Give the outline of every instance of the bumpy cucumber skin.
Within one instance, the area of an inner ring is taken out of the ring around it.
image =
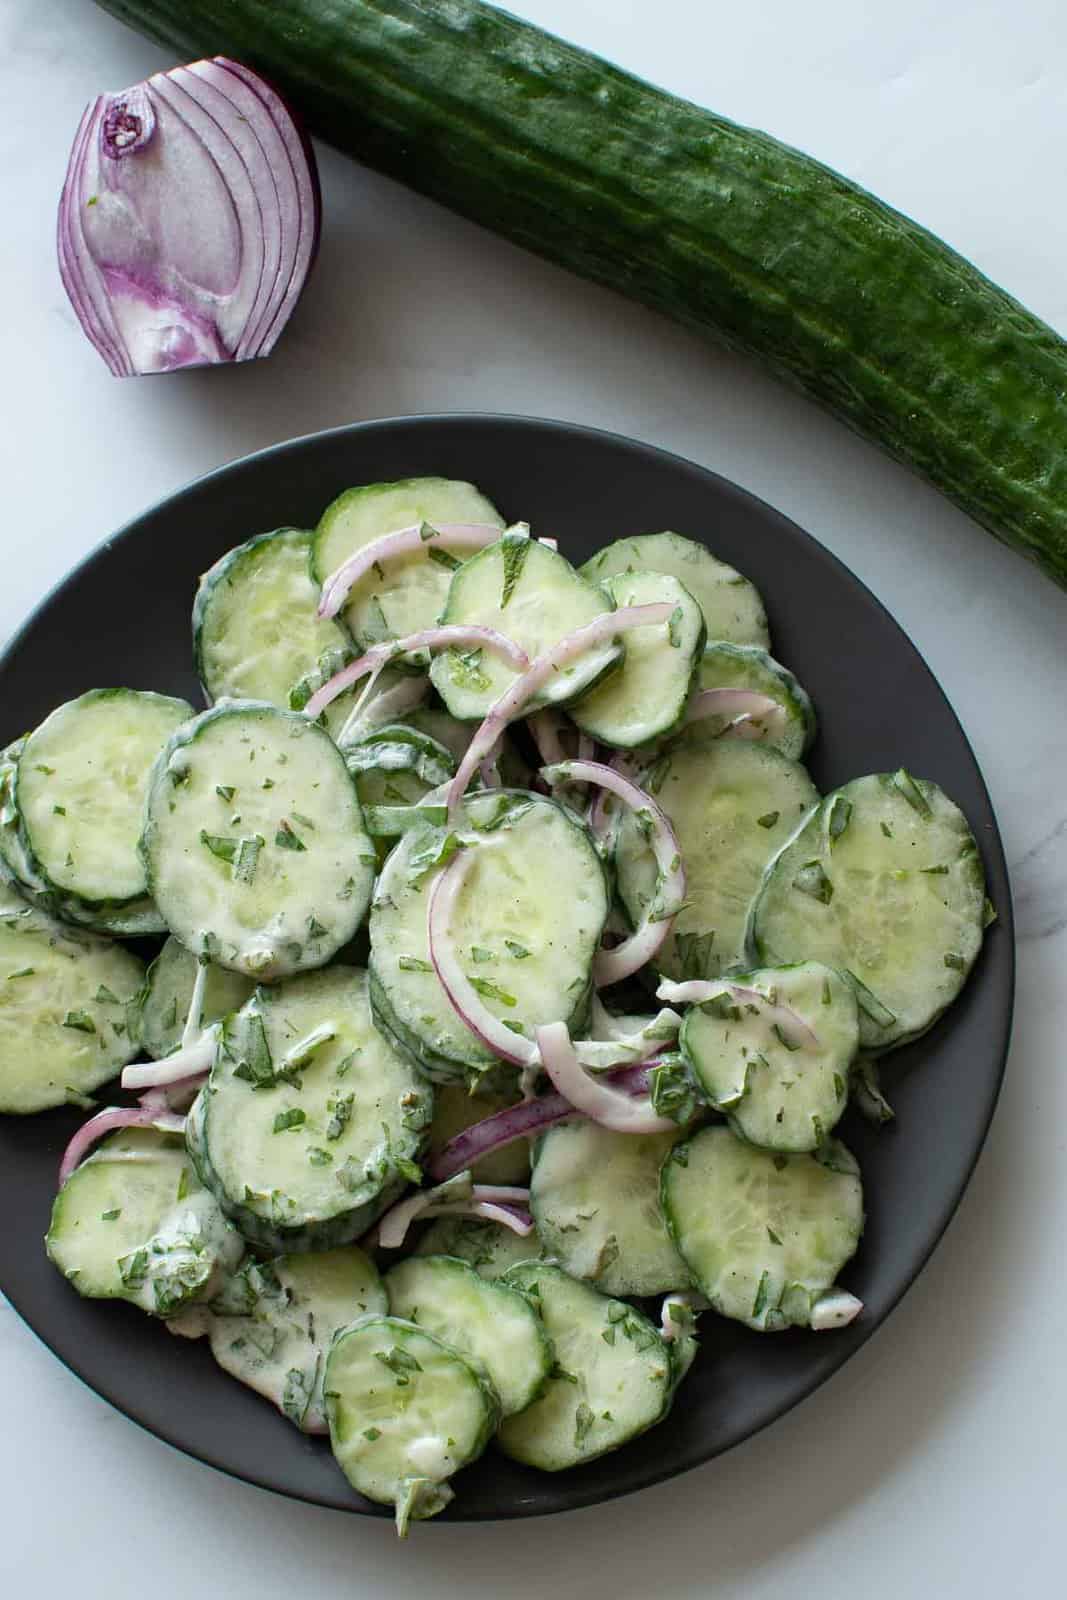
[[[932,234],[812,158],[649,85],[594,56],[476,0],[246,0],[98,0],[105,9],[189,57],[222,52],[259,69],[293,100],[317,135],[534,251],[754,355],[883,449],[920,472],[992,532],[1067,586],[1067,457],[1063,450],[1062,395],[1067,385],[1067,343]]]

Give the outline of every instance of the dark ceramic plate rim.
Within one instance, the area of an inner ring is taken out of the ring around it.
[[[1010,1040],[1014,1002],[1015,959],[1012,909],[1002,842],[985,781],[966,735],[940,685],[914,645],[884,605],[835,555],[777,510],[724,477],[681,456],[610,431],[549,419],[510,414],[463,412],[394,417],[344,425],[290,439],[229,462],[193,480],[148,508],[100,542],[48,591],[0,652],[1,671],[53,606],[114,549],[150,535],[152,522],[168,508],[255,471],[265,462],[321,448],[324,443],[375,432],[448,430],[487,427],[555,435],[616,447],[628,455],[699,477],[722,500],[751,508],[789,544],[798,541],[853,591],[858,602],[874,608],[890,625],[926,677],[926,691],[940,702],[954,724],[987,815],[982,851],[989,876],[1000,882],[997,980],[1004,997],[995,1038],[991,1038],[985,1100],[969,1157],[944,1195],[938,1215],[877,1315],[865,1318],[837,1337],[833,1360],[820,1363],[809,1379],[796,1385],[786,1400],[767,1409],[753,1425],[742,1427],[674,1463],[644,1471],[630,1464],[622,1482],[574,1485],[561,1506],[504,1505],[492,1511],[464,1512],[461,1495],[443,1521],[507,1520],[590,1506],[654,1485],[715,1458],[771,1424],[829,1380],[884,1322],[927,1264],[956,1211],[982,1151],[1001,1089]],[[34,1326],[6,1285],[0,1285],[17,1312],[46,1347],[72,1372],[129,1419],[173,1447],[227,1475],[290,1498],[341,1510],[341,1506],[315,1493],[271,1479],[269,1469],[261,1473],[245,1470],[199,1444],[176,1419],[168,1425],[129,1404],[120,1386],[98,1376],[91,1377],[58,1349],[49,1334]],[[388,1510],[355,1497],[346,1508],[361,1514],[388,1515]]]

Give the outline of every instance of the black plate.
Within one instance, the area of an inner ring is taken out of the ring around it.
[[[528,1516],[574,1508],[643,1487],[705,1461],[762,1428],[828,1378],[877,1327],[920,1271],[958,1204],[986,1134],[1003,1073],[1011,1022],[1014,964],[1010,898],[1003,852],[988,795],[968,742],[946,698],[908,638],[868,590],[819,544],[764,503],[695,464],[618,436],[548,421],[463,415],[394,420],[342,428],[275,447],[205,477],[130,523],[72,572],[35,612],[0,661],[0,697],[7,739],[32,726],[56,704],[94,685],[128,684],[200,699],[192,668],[189,615],[196,577],[228,547],[259,531],[283,524],[310,525],[333,496],[352,483],[432,473],[475,480],[509,516],[526,518],[577,563],[622,534],[667,527],[701,540],[752,578],[765,596],[776,654],[793,668],[813,696],[822,723],[810,770],[823,791],[861,773],[907,767],[940,783],[965,811],[978,837],[999,918],[962,1000],[925,1040],[897,1054],[886,1074],[899,1121],[888,1131],[875,1131],[850,1112],[842,1132],[863,1166],[869,1217],[865,1239],[844,1280],[867,1307],[861,1320],[842,1333],[758,1335],[708,1314],[702,1321],[702,1351],[670,1419],[626,1448],[575,1471],[550,1476],[523,1469],[491,1451],[460,1477],[452,1516],[467,1519]],[[349,1490],[324,1443],[303,1438],[270,1406],[216,1368],[205,1345],[175,1339],[129,1306],[80,1300],[48,1263],[42,1247],[60,1154],[80,1115],[59,1111],[32,1119],[0,1118],[0,1282],[18,1312],[67,1365],[129,1417],[195,1457],[255,1484],[330,1507],[377,1512]]]

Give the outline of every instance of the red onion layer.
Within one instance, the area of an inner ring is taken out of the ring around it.
[[[504,530],[491,525],[475,524],[445,524],[438,527],[424,523],[390,532],[372,541],[354,553],[324,581],[318,609],[319,617],[332,618],[339,613],[353,588],[376,563],[418,552],[430,546],[447,550],[475,551],[499,540]]]
[[[164,1132],[183,1133],[185,1124],[185,1117],[151,1107],[138,1106],[134,1108],[108,1108],[98,1113],[79,1128],[66,1147],[59,1170],[58,1180],[60,1188],[78,1165],[91,1146],[109,1133],[125,1127],[152,1127]]]
[[[309,700],[304,708],[304,714],[313,720],[342,693],[367,674],[379,672],[392,660],[419,649],[440,649],[481,647],[498,655],[517,671],[522,672],[530,664],[526,652],[505,636],[492,628],[475,625],[447,625],[418,631],[399,639],[389,640],[373,646],[360,657],[329,679]],[[487,752],[491,745],[479,753],[479,762]]]

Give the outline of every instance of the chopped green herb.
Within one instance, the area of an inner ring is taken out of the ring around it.
[[[595,1420],[594,1412],[583,1402],[578,1405],[575,1414],[575,1422],[574,1443],[576,1450],[581,1448]]]
[[[215,785],[215,793],[222,798],[227,803],[231,802],[236,791],[234,786],[224,785]]]
[[[28,966],[9,973],[7,981],[18,979],[31,976],[35,974],[35,967]]]
[[[332,1154],[321,1147],[311,1147],[308,1151],[308,1159],[311,1165],[319,1167],[332,1163],[333,1159]]]
[[[439,530],[425,520],[420,524],[420,540],[425,543],[439,537]]]
[[[363,1437],[370,1442],[376,1442],[381,1436],[381,1431],[375,1427],[370,1427],[363,1431]]]
[[[886,838],[890,839],[894,838],[891,827],[883,819],[880,823],[881,831]]]
[[[302,1423],[311,1400],[314,1383],[313,1374],[296,1368],[287,1370],[282,1401],[282,1410],[289,1419],[298,1425]]]
[[[205,830],[200,830],[199,837],[200,842],[213,856],[227,863],[233,863],[239,847],[239,841],[229,837],[209,835]]]
[[[326,1129],[326,1140],[334,1141],[340,1138],[352,1117],[354,1101],[354,1092],[343,1096],[337,1096],[327,1102],[327,1110],[332,1114]]]
[[[489,962],[495,959],[492,951],[486,948],[478,946],[472,946],[471,951],[472,959],[478,963],[484,963]]]
[[[260,853],[265,843],[264,837],[257,835],[242,837],[239,841],[233,861],[233,878],[236,882],[251,883],[254,879]]]
[[[514,959],[519,960],[525,959],[529,957],[531,953],[528,948],[519,943],[506,937],[504,941],[505,946],[509,953]]]
[[[307,931],[309,940],[316,940],[326,936],[328,930],[312,915],[307,920]]]
[[[393,1346],[386,1352],[375,1352],[376,1359],[394,1373],[398,1386],[407,1386],[410,1382],[410,1373],[424,1370],[416,1358],[399,1346]]]
[[[757,820],[757,824],[764,829],[768,829],[773,828],[778,821],[781,813],[777,811],[771,811],[760,816]]]
[[[303,1126],[307,1119],[305,1110],[299,1108],[294,1108],[277,1113],[274,1119],[272,1131],[277,1134]]]
[[[773,1245],[781,1247],[782,1241],[778,1234],[767,1224],[767,1232],[769,1240]]]
[[[701,979],[710,977],[713,959],[712,950],[715,938],[714,929],[704,932],[680,932],[675,934],[675,947],[681,967],[681,978],[686,979]]]
[[[937,865],[920,869],[924,875],[947,875],[950,869],[948,865],[942,864]]]
[[[512,1008],[517,1005],[517,998],[503,990],[488,980],[476,977],[469,977],[468,981],[478,994],[487,999],[493,999],[504,1005]]]
[[[803,865],[792,882],[794,888],[823,904],[829,904],[834,892],[832,883],[818,860],[812,860]]]
[[[404,971],[432,972],[433,968],[431,963],[411,955],[400,955],[397,962],[399,970]]]
[[[509,533],[502,537],[500,544],[504,572],[501,601],[501,609],[506,609],[522,574],[529,552],[531,542],[529,536]]]
[[[176,1196],[178,1203],[188,1197],[190,1185],[190,1172],[189,1168],[183,1166],[179,1179]]]
[[[853,809],[852,803],[842,795],[837,795],[831,800],[827,815],[827,831],[832,849],[834,843],[847,829],[851,820]]]
[[[932,810],[925,796],[916,781],[905,769],[901,768],[892,775],[891,782],[908,804],[925,820],[931,818]]]
[[[95,1034],[97,1030],[94,1022],[91,1016],[83,1010],[71,1010],[66,1013],[62,1026],[89,1034]]]
[[[454,571],[462,564],[460,560],[445,549],[438,547],[433,547],[427,553],[428,559],[446,570]]]
[[[93,997],[95,1002],[101,1004],[121,1004],[117,996],[106,986],[101,984]]]
[[[765,1310],[769,1296],[769,1275],[765,1270],[761,1276],[752,1307],[751,1316],[753,1320],[758,1319]]]
[[[943,959],[945,967],[956,970],[961,972],[966,971],[966,963],[963,957],[956,953],[950,952],[944,955]]]
[[[65,807],[56,803],[52,808],[53,814],[61,816],[65,816],[67,813]]]
[[[115,1208],[101,1213],[101,1220],[107,1222],[112,1222],[118,1219],[121,1214],[121,1208]]]
[[[282,819],[274,841],[277,847],[293,851],[306,851],[306,846],[292,828],[287,819]]]

